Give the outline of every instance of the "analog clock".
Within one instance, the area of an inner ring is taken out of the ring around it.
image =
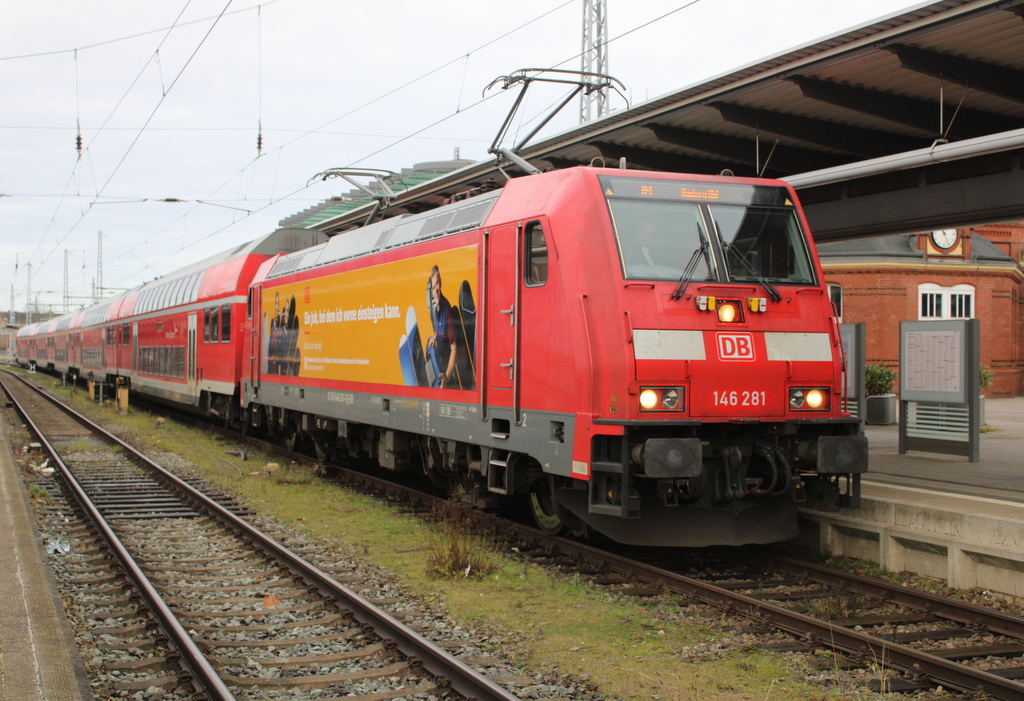
[[[958,233],[956,229],[944,229],[931,232],[931,239],[935,246],[940,249],[945,250],[952,248],[958,240]]]

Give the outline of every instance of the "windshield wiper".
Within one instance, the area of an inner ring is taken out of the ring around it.
[[[735,253],[736,257],[746,268],[751,274],[756,282],[762,285],[773,302],[777,303],[781,301],[782,297],[778,291],[757,271],[743,252],[734,243],[726,243],[725,246],[727,255],[730,252]]]
[[[705,255],[708,247],[707,242],[702,240],[700,245],[693,253],[682,275],[676,288],[670,297],[673,301],[680,299],[688,287],[691,278],[698,264],[701,254]]]

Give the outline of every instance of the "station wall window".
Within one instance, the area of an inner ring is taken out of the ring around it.
[[[526,229],[525,242],[526,256],[525,277],[527,286],[540,286],[545,284],[548,276],[548,250],[544,233],[540,222],[531,222]]]
[[[949,287],[940,286],[933,283],[924,283],[918,286],[919,310],[919,320],[964,319],[973,318],[974,305],[973,300],[975,292],[974,286],[966,284],[961,284]]]

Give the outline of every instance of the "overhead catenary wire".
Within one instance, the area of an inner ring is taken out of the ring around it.
[[[433,69],[327,122],[320,127],[305,133],[281,145],[278,149],[282,150],[301,139],[313,134],[393,94],[450,66],[466,57],[496,42],[570,4],[572,0],[557,6],[551,10],[481,45],[475,49]],[[458,106],[456,110],[449,114],[353,161],[347,165],[351,167],[392,148],[442,123],[487,101],[494,96],[483,98],[466,107]],[[239,222],[268,208],[277,202],[286,200],[307,188],[303,186],[284,196],[255,209],[250,213],[202,237],[180,250],[146,266],[147,269],[157,266],[189,247],[197,245],[225,231]],[[610,44],[701,2],[701,0],[692,0],[611,38],[605,43]],[[582,54],[579,53],[553,65],[552,68],[563,65],[579,58]],[[219,190],[236,177],[240,177],[244,168],[214,191]]]
[[[381,94],[312,129],[295,132],[295,137],[275,148],[279,156],[277,160],[280,164],[280,155],[287,147],[291,146],[301,139],[317,134],[331,133],[329,127],[359,111],[397,93],[415,83],[431,76],[460,60],[467,67],[473,53],[502,40],[517,31],[571,4],[571,0],[558,5],[535,18],[486,42],[469,52],[460,52],[459,56],[443,64]],[[478,106],[484,99],[468,105],[461,104],[462,92],[461,87],[455,111],[407,134],[395,137],[389,143],[374,149],[353,160],[354,165],[374,157],[411,139],[430,138],[422,136],[428,131],[456,115]],[[236,218],[230,223],[190,243],[184,245],[182,249],[199,244],[231,228],[237,224],[279,202],[292,199],[305,188],[299,187],[284,195],[271,197],[266,200],[256,200],[266,203],[251,209],[252,214]],[[607,43],[611,43],[699,2],[699,0],[693,1],[609,39]],[[217,199],[217,193],[236,178],[244,175],[247,169],[255,167],[254,159],[203,198],[190,200],[194,202],[209,202]],[[97,195],[93,196],[88,206],[89,208],[104,201],[106,197],[105,193],[116,173],[116,169],[96,191]],[[258,73],[259,80],[258,85],[259,106],[258,123],[259,134],[262,134],[262,54],[260,45]],[[177,251],[158,260],[144,265],[142,269],[151,269],[159,267],[162,263],[181,252]],[[175,218],[163,231],[181,221],[198,207],[197,203],[183,215]],[[135,247],[148,245],[160,237],[157,233],[140,242],[134,243]],[[258,18],[261,12],[261,6],[270,2],[246,9],[256,9]],[[577,54],[556,65],[561,65],[580,56]],[[61,241],[73,232],[73,228],[62,235]],[[462,78],[462,87],[464,88],[466,71],[464,67]],[[118,168],[129,155],[129,150],[122,158]],[[241,9],[230,13],[222,12],[220,16],[227,14],[237,14]],[[292,130],[271,130],[280,133],[287,133]],[[230,197],[222,199],[223,203],[232,201]],[[257,159],[269,152],[258,153]],[[170,92],[173,83],[164,92]],[[143,130],[148,129],[148,123],[143,126]],[[142,132],[136,134],[136,142]],[[138,252],[133,250],[132,256]],[[88,213],[88,208],[82,216]],[[105,123],[104,128],[110,127]],[[252,203],[252,199],[245,202]]]
[[[58,237],[56,244],[52,250],[41,259],[40,267],[46,263],[49,258],[78,226],[109,183],[143,133],[169,92],[169,88],[162,91],[162,95],[156,106],[143,126],[138,132],[135,138],[102,187],[97,189],[95,199],[80,214],[79,218],[67,231],[62,237]],[[140,79],[153,59],[149,58],[107,117],[101,126],[90,140],[86,150],[94,143]],[[232,0],[228,0],[228,5],[223,9],[202,39],[172,83],[171,88],[176,83],[212,30],[223,16]],[[173,25],[168,29],[155,50],[154,56],[158,55],[160,49],[166,41],[188,7],[191,0],[186,0]],[[43,238],[41,237],[38,245],[32,256],[39,252],[43,246]],[[68,182],[73,181],[78,167],[78,161]],[[58,212],[63,201],[63,195],[56,206]],[[56,211],[50,222],[56,222]]]

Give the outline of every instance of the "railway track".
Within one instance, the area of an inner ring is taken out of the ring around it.
[[[666,590],[682,594],[692,601],[716,607],[748,620],[750,631],[778,630],[789,634],[791,640],[761,645],[767,650],[805,652],[828,650],[830,654],[820,657],[829,668],[873,667],[880,671],[869,686],[882,692],[910,692],[938,687],[1013,701],[1024,700],[1024,618],[934,594],[789,558],[759,552],[746,567],[732,571],[716,568],[705,578],[682,575],[689,565],[678,566],[664,551],[653,551],[647,562],[637,558],[635,549],[627,555],[572,540],[550,536],[529,527],[468,508],[465,516],[483,531],[506,540],[518,553],[543,564],[561,567],[569,574],[581,575],[600,585],[651,594]],[[339,479],[349,486],[389,499],[401,498],[417,510],[426,511],[448,500],[367,473],[337,467]]]
[[[692,602],[724,609],[751,631],[781,630],[790,636],[788,640],[761,645],[768,650],[805,652],[816,650],[832,651],[821,658],[834,669],[871,665],[885,667],[872,686],[881,691],[911,691],[939,686],[967,693],[985,693],[989,698],[1024,701],[1024,618],[964,603],[951,599],[787,558],[761,556],[743,568],[715,567],[705,576],[686,576],[680,572],[690,565],[680,565],[662,553],[653,555],[648,562],[563,538],[553,538],[531,528],[470,509],[465,517],[487,532],[508,542],[520,555],[589,579],[597,585],[650,593],[669,591],[680,593]],[[401,499],[416,511],[426,511],[447,500],[361,472],[339,468],[339,479],[351,487],[386,498]],[[857,599],[856,611],[850,613],[849,601]]]
[[[93,631],[97,652],[122,651],[122,662],[104,662],[106,681],[120,693],[157,688],[168,698],[189,698],[194,690],[210,701],[241,699],[361,698],[370,701],[425,695],[510,701],[516,697],[247,522],[245,509],[223,495],[211,498],[80,415],[63,408],[28,383],[7,374],[0,381],[60,475],[64,493],[75,495],[75,509],[88,515],[89,525],[68,521],[64,536],[50,546],[76,556],[66,564],[83,588],[75,595],[98,625]]]

